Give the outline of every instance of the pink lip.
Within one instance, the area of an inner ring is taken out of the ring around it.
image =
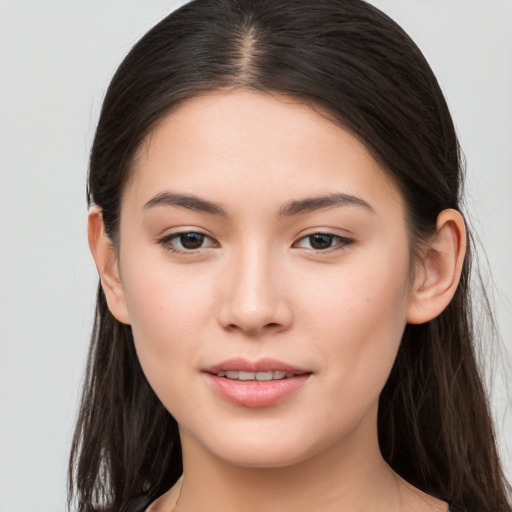
[[[283,371],[287,373],[299,374],[312,373],[308,370],[292,366],[288,364],[274,359],[266,358],[253,362],[247,360],[242,358],[233,358],[220,363],[205,369],[204,371],[208,373],[215,374],[221,371],[240,371],[253,372],[276,371]]]
[[[270,406],[283,400],[299,389],[309,378],[312,372],[270,359],[262,359],[253,363],[241,358],[228,360],[204,370],[213,390],[226,400],[237,405],[252,408]],[[295,375],[286,379],[267,381],[241,381],[229,379],[215,375],[220,371],[241,371],[252,372],[281,371]]]

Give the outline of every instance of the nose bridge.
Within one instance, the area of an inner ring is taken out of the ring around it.
[[[282,328],[290,322],[290,312],[278,277],[280,265],[269,244],[259,243],[254,239],[233,250],[232,258],[227,263],[225,286],[223,293],[224,298],[221,310],[221,321],[225,327],[236,328],[253,335],[259,332],[265,327]]]

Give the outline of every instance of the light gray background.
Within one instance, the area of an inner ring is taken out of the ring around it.
[[[85,180],[88,154],[104,91],[117,65],[136,40],[164,15],[183,2],[158,0],[4,0],[0,4],[0,512],[57,511],[65,509],[65,469],[92,318],[96,273],[86,243]],[[427,56],[447,96],[468,162],[468,206],[489,260],[497,287],[494,299],[504,344],[512,350],[512,273],[510,269],[512,257],[512,0],[373,0],[375,4],[403,25]],[[512,475],[512,421],[506,410],[508,392],[502,379],[496,380],[494,400],[500,439],[508,475]]]

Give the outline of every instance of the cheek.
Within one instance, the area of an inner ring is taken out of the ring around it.
[[[409,258],[406,249],[402,250],[392,251],[370,254],[356,255],[351,262],[337,266],[326,267],[315,272],[303,272],[299,288],[295,292],[303,297],[302,310],[309,312],[307,316],[327,328],[341,328],[340,334],[347,333],[361,329],[365,330],[405,323],[407,305],[409,298],[408,286],[409,278]]]
[[[310,291],[306,297],[303,309],[309,312],[304,317],[304,329],[316,334],[316,349],[325,363],[324,371],[335,400],[342,399],[353,405],[358,403],[363,407],[371,401],[377,399],[386,381],[395,359],[406,323],[406,313],[408,301],[408,254],[405,248],[402,252],[385,254],[380,253],[379,261],[369,258],[346,268],[335,269],[335,274],[322,280],[323,286],[313,286],[313,281],[307,287]]]
[[[212,317],[210,296],[205,291],[205,280],[197,277],[197,270],[193,269],[194,265],[185,265],[178,268],[171,266],[165,257],[152,258],[142,253],[132,252],[125,262],[123,269],[123,281],[135,344],[139,359],[146,376],[155,390],[171,387],[174,378],[178,378],[191,363],[198,348],[200,337],[198,333],[203,332]],[[143,266],[136,262],[144,262]]]

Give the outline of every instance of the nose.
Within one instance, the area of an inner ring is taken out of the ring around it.
[[[221,278],[222,296],[219,312],[219,321],[224,328],[233,331],[239,331],[250,337],[260,336],[266,332],[280,332],[288,328],[292,322],[292,308],[287,296],[282,270],[278,262],[270,256],[269,251],[263,248],[254,246],[241,249],[238,256],[228,263],[229,267]]]

